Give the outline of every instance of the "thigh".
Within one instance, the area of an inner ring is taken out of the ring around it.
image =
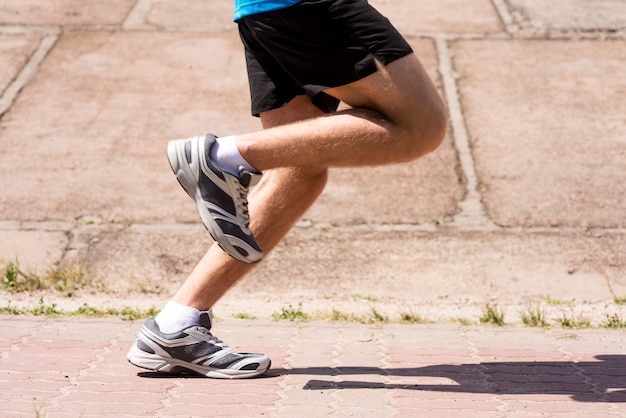
[[[282,107],[260,113],[260,117],[263,128],[266,129],[290,123],[296,122],[321,116],[325,114],[319,107],[314,104],[311,97],[304,95],[298,95]]]
[[[262,106],[253,106],[260,113],[283,105],[286,101],[299,94],[306,94],[314,97],[314,103],[327,113],[336,110],[338,103],[321,93],[326,89],[348,84],[368,76],[377,71],[377,63],[388,64],[413,52],[410,46],[388,20],[364,0],[304,0],[294,6],[270,12],[249,16],[238,21],[240,33],[245,46],[253,103],[266,103]]]
[[[365,78],[343,86],[328,89],[324,92],[336,98],[351,106],[358,108],[367,108],[378,111],[394,122],[411,124],[419,121],[421,115],[426,115],[431,112],[422,112],[426,109],[443,108],[443,103],[434,85],[416,55],[410,54],[385,66],[379,62],[377,72]]]

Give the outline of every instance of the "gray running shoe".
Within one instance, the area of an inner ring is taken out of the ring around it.
[[[211,317],[210,312],[201,312],[198,325],[192,326],[173,334],[166,334],[161,332],[153,317],[149,318],[144,324],[138,335],[136,342],[131,348],[127,355],[128,361],[139,367],[159,372],[178,373],[196,373],[208,377],[229,379],[254,377],[263,374],[270,368],[271,362],[265,354],[241,353],[236,352],[210,333],[211,323]]]
[[[221,248],[234,258],[245,263],[254,263],[260,261],[263,256],[263,251],[252,235],[249,226],[249,218],[247,196],[253,178],[260,173],[252,173],[241,168],[238,177],[222,170],[210,157],[210,151],[215,141],[215,135],[208,134],[187,139],[170,141],[167,147],[167,154],[170,165],[179,182],[186,192],[195,200],[197,209],[204,226]]]

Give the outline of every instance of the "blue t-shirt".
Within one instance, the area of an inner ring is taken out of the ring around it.
[[[248,15],[270,11],[290,6],[295,4],[302,0],[235,0],[235,4],[234,19],[235,21],[243,17]]]

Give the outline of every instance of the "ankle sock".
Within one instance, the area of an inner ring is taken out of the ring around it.
[[[215,145],[211,148],[211,158],[225,171],[237,176],[239,175],[239,168],[241,167],[253,173],[256,171],[241,155],[236,145],[235,136],[228,136],[226,137],[217,137]]]
[[[177,303],[173,301],[169,301],[155,318],[155,320],[161,331],[165,333],[176,333],[190,326],[197,325],[200,312],[198,309]]]

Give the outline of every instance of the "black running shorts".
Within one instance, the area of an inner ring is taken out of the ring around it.
[[[339,101],[322,92],[326,89],[345,85],[368,76],[377,71],[375,59],[385,65],[411,53],[412,49],[390,22],[364,0],[304,0],[296,5],[273,11],[246,16],[237,21],[241,38],[244,45],[251,94],[252,114],[257,116],[262,112],[282,107],[297,95],[310,95],[317,106],[325,112],[331,112],[337,109]]]

